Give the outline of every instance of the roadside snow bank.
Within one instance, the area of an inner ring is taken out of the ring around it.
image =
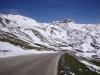
[[[0,58],[6,57],[15,56],[25,55],[32,54],[36,54],[49,53],[55,53],[55,51],[38,51],[31,49],[33,50],[25,50],[19,47],[13,45],[6,42],[1,42],[0,40]]]

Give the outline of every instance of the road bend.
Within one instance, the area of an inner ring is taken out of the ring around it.
[[[20,56],[10,57],[4,58],[0,58],[0,75],[57,75],[58,62],[60,57],[60,54],[58,53],[49,53],[47,54],[41,54],[27,55]]]

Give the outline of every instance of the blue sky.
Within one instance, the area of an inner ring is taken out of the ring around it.
[[[52,22],[54,20],[63,20],[68,18],[73,20],[78,23],[100,23],[100,0],[0,0],[0,11],[5,11],[7,10],[16,12],[21,14],[25,16],[27,16],[33,18],[38,21],[41,22]]]

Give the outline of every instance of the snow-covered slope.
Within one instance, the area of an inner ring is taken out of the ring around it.
[[[55,21],[51,23],[40,23],[36,21],[33,19],[19,15],[5,14],[0,14],[0,52],[4,51],[2,50],[8,51],[6,50],[11,50],[12,52],[12,54],[10,52],[10,55],[18,55],[26,54],[27,52],[23,50],[28,50],[30,51],[27,53],[35,53],[30,50],[46,51],[57,51],[64,50],[69,51],[79,57],[83,59],[84,57],[87,60],[92,59],[90,60],[100,61],[99,58],[100,60],[100,24],[78,24],[68,19],[69,20],[59,21]],[[36,53],[38,53],[39,52],[35,52]],[[98,70],[99,72],[100,70],[100,69]],[[94,68],[96,69],[95,66]],[[8,54],[9,56],[9,53]]]
[[[84,56],[84,55],[90,58],[90,57],[94,57],[92,55],[93,52],[93,55],[98,55],[97,57],[99,56],[100,52],[100,25],[98,24],[76,24],[76,23],[69,20],[61,21],[55,21],[51,23],[39,23],[36,21],[30,18],[19,15],[5,14],[0,14],[0,41],[5,42],[6,42],[16,45],[14,46],[18,46],[24,49],[28,49],[45,50],[69,50],[74,51],[79,54]]]

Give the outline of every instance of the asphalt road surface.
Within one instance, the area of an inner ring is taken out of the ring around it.
[[[27,55],[12,57],[4,58],[0,58],[0,75],[57,75],[57,67],[60,56],[60,54],[58,53],[51,53],[47,54],[41,54]]]

